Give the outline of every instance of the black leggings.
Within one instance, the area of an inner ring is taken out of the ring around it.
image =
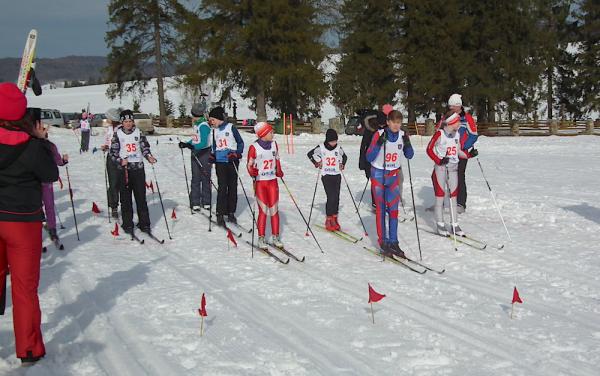
[[[341,180],[341,175],[322,175],[322,180],[325,190],[327,196],[326,211],[326,216],[337,215],[339,211],[339,203]]]

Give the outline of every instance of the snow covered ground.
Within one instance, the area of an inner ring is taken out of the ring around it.
[[[224,232],[216,227],[209,234],[204,216],[189,215],[181,156],[175,135],[150,136],[160,187],[168,214],[174,207],[179,218],[176,223],[169,219],[173,240],[168,239],[157,193],[148,195],[154,234],[167,239],[163,246],[148,240],[146,245],[112,238],[106,216],[94,217],[91,212],[92,201],[106,210],[102,153],[79,155],[75,137],[67,130],[52,130],[51,139],[72,158],[70,169],[81,241],[77,242],[67,188],[57,191],[57,209],[67,229],[59,232],[67,249],[60,253],[52,245],[43,257],[40,292],[47,357],[30,369],[21,368],[14,354],[11,310],[0,321],[0,375],[403,375],[597,375],[600,368],[600,191],[598,187],[600,150],[597,137],[480,138],[480,159],[503,212],[514,242],[509,244],[475,160],[468,166],[469,210],[460,219],[464,231],[491,244],[484,252],[460,245],[456,253],[450,241],[421,232],[423,261],[446,270],[445,274],[417,274],[381,260],[362,249],[315,228],[324,255],[304,233],[304,223],[281,185],[282,238],[292,252],[306,256],[306,263],[277,264],[261,253],[251,258],[250,247],[241,241],[238,248],[228,247]],[[316,174],[304,154],[323,139],[321,135],[297,136],[295,155],[287,155],[279,137],[286,181],[307,216]],[[411,165],[419,223],[431,228],[431,213],[423,210],[434,202],[430,178],[432,164],[423,152],[427,140],[412,139],[417,152]],[[356,167],[360,138],[341,136],[341,142],[349,157],[347,176],[354,196],[359,197],[366,179]],[[359,235],[362,229],[344,186],[340,222],[347,231]],[[400,244],[413,258],[419,259],[414,222],[399,224]],[[388,296],[374,305],[376,325],[372,325],[366,283]],[[313,223],[324,221],[324,191],[319,185]],[[204,323],[205,335],[201,337],[198,310],[202,293],[206,294],[208,316]],[[238,213],[240,223],[251,224],[249,211],[240,187]],[[513,286],[517,285],[524,303],[515,306],[514,319],[509,318]],[[362,211],[371,237],[364,244],[374,245],[376,233],[372,214]],[[102,137],[92,137],[91,146],[99,146]],[[405,183],[405,197],[410,207],[410,189]],[[250,190],[250,178],[243,174],[244,187]],[[502,251],[491,247],[501,243],[507,244]],[[155,180],[147,165],[147,181]],[[184,159],[189,173],[189,152]],[[253,135],[243,135],[249,143]],[[61,174],[66,185],[64,167]]]

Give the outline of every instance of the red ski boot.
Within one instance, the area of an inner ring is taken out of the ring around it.
[[[331,216],[327,216],[325,223],[325,227],[327,231],[335,231],[336,229],[333,217]]]
[[[337,215],[333,215],[332,217],[333,225],[337,231],[341,230],[341,227],[338,222],[338,217]]]

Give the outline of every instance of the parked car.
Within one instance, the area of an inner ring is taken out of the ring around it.
[[[64,127],[71,127],[71,123],[73,120],[77,120],[79,115],[80,114],[76,113],[68,112],[70,113],[62,112],[62,116],[64,124]]]
[[[94,127],[107,127],[110,123],[106,118],[105,114],[104,113],[100,113],[98,114],[94,114],[91,122],[91,126]]]
[[[358,116],[351,116],[348,120],[345,126],[345,133],[348,135],[361,135],[364,131],[360,125],[360,117]]]
[[[154,134],[154,127],[152,119],[150,115],[145,113],[134,113],[134,120],[136,127],[143,131],[146,134]]]
[[[61,112],[55,109],[42,109],[41,112],[41,119],[43,123],[49,125],[57,127],[63,127],[64,125],[64,121]]]

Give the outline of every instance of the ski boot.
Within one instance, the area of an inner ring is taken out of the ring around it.
[[[201,210],[201,206],[199,205],[193,205],[192,208],[193,212],[200,212]]]
[[[457,214],[461,214],[465,213],[466,209],[465,207],[459,204],[457,206]]]
[[[442,236],[446,237],[450,235],[449,234],[446,228],[446,226],[444,222],[437,222],[437,233]]]
[[[209,204],[203,204],[202,207],[204,209],[207,211],[210,211],[211,205]]]
[[[57,242],[59,238],[58,237],[57,232],[55,228],[50,228],[48,229],[47,230],[49,235],[52,242]]]
[[[272,244],[277,248],[283,249],[284,248],[284,244],[281,241],[279,236],[277,235],[273,235],[272,238]]]
[[[337,215],[333,215],[332,217],[333,225],[336,231],[342,230],[341,229],[341,227],[338,222],[338,217]]]
[[[119,217],[118,212],[118,208],[111,208],[111,217],[114,219],[118,219]]]
[[[264,236],[260,236],[258,237],[257,248],[264,250],[266,250],[268,249],[268,245],[265,240],[265,238]]]
[[[34,357],[31,351],[28,351],[26,357],[19,358],[21,359],[22,366],[27,367],[35,365],[35,364],[45,356],[40,356]]]
[[[393,253],[391,249],[389,244],[385,243],[384,243],[380,245],[380,252],[383,257],[393,257]]]
[[[128,228],[122,227],[123,232],[129,235],[133,235],[133,228]]]
[[[453,228],[453,233],[457,235],[456,236],[464,237],[466,235],[460,227],[458,223],[454,223],[452,224]]]
[[[399,258],[406,259],[405,253],[400,249],[398,242],[388,244],[389,248],[394,255]]]
[[[218,213],[216,221],[218,226],[223,227],[225,227],[225,223],[224,216],[219,214]]]
[[[235,224],[237,224],[237,220],[234,214],[232,213],[228,215],[227,220],[229,222]]]
[[[335,222],[334,224],[333,216],[327,216],[326,219],[325,223],[325,227],[327,231],[336,231]]]

